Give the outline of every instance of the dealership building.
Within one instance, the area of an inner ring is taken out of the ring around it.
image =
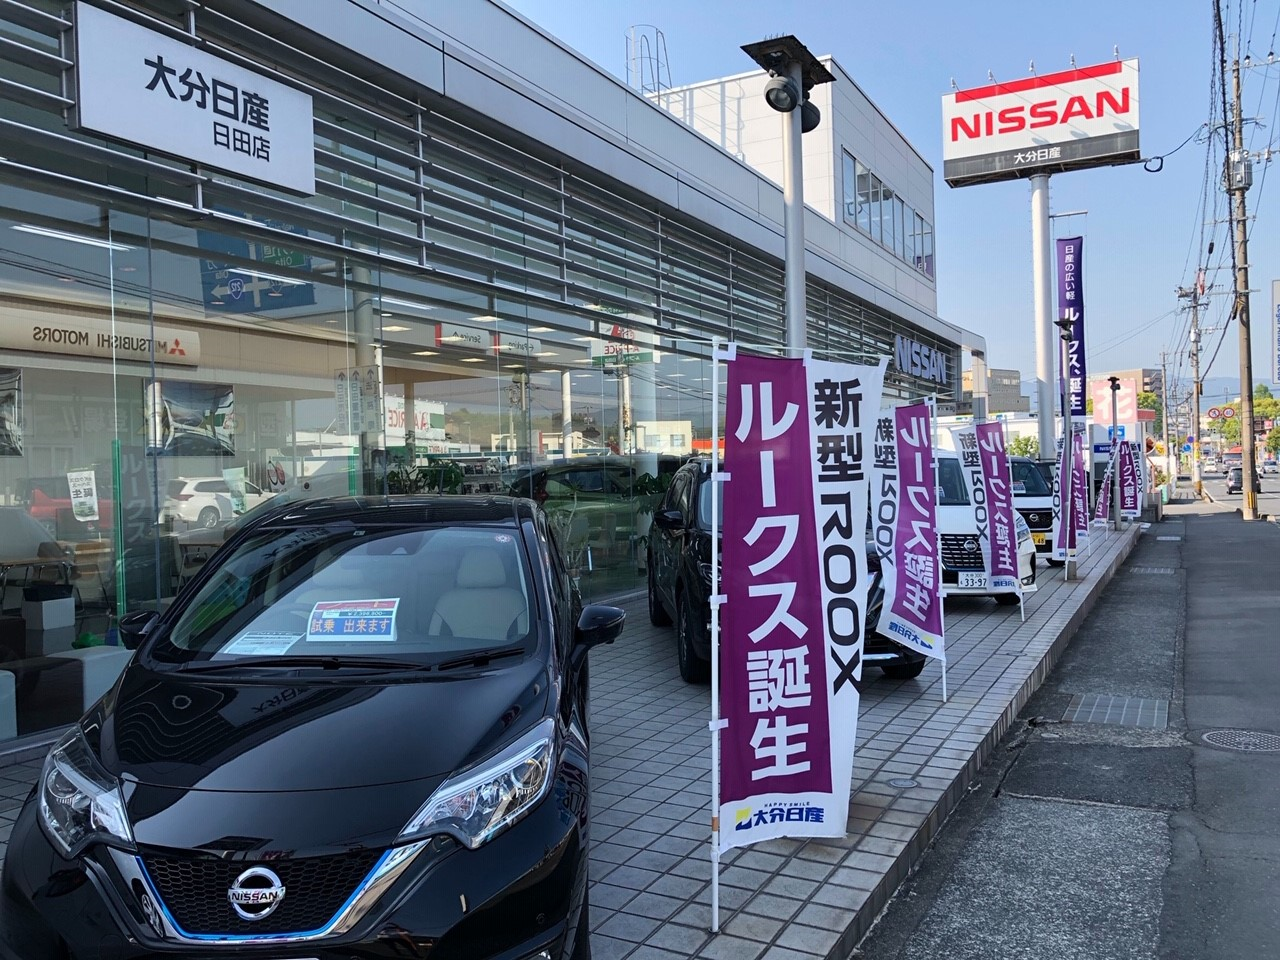
[[[71,647],[78,634],[104,635],[107,613],[164,604],[206,556],[229,516],[271,493],[503,490],[508,478],[558,458],[620,455],[623,479],[586,492],[613,505],[593,513],[571,498],[560,529],[569,553],[580,535],[595,546],[581,565],[584,593],[615,594],[643,586],[646,511],[626,483],[663,472],[660,460],[707,449],[716,413],[709,356],[715,339],[776,353],[785,335],[780,120],[763,102],[760,71],[647,96],[617,80],[500,3],[251,0],[79,2],[11,0],[0,6],[0,98],[0,503],[4,617],[0,622],[0,741],[71,720],[114,674],[124,650]],[[805,137],[808,347],[825,359],[888,358],[885,402],[931,395],[953,413],[967,354],[983,356],[983,340],[937,317],[932,168],[832,58],[821,58],[837,80],[813,90],[824,123]],[[61,620],[59,582],[73,588],[74,625]]]

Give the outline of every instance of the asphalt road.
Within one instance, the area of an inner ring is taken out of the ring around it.
[[[1280,513],[1280,474],[1260,474],[1261,491],[1258,495],[1259,508],[1262,513]],[[1207,474],[1202,477],[1204,487],[1214,501],[1234,508],[1240,505],[1242,496],[1238,493],[1226,494],[1226,477],[1222,474]]]
[[[1280,927],[1280,753],[1240,753],[1211,748],[1201,738],[1208,730],[1247,729],[1280,735],[1280,658],[1276,650],[1280,612],[1280,530],[1271,523],[1244,524],[1226,505],[1175,503],[1144,536],[1039,691],[1033,696],[924,860],[854,955],[867,960],[1220,960],[1277,955]],[[1169,720],[1164,729],[1062,721],[1075,696],[1089,693],[1164,702]]]

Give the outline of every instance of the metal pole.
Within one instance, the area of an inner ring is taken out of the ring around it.
[[[1255,457],[1253,419],[1253,395],[1247,238],[1248,224],[1245,197],[1247,178],[1241,178],[1231,191],[1234,195],[1233,216],[1235,230],[1236,260],[1236,312],[1239,334],[1241,396],[1240,400],[1242,487],[1242,520],[1256,520]],[[1236,163],[1246,163],[1248,155],[1244,146],[1241,98],[1240,65],[1238,58],[1233,61],[1233,148],[1228,169]]]
[[[806,324],[806,290],[802,153],[802,112],[798,104],[795,109],[781,115],[784,135],[783,172],[785,252],[786,347],[790,356],[800,356],[807,345]],[[788,65],[787,72],[797,91],[804,90],[801,63],[792,60]]]
[[[1053,376],[1054,336],[1051,300],[1051,264],[1049,206],[1049,174],[1037,174],[1030,178],[1032,191],[1031,204],[1033,287],[1036,348],[1036,371],[1038,410],[1038,428],[1041,456],[1047,456],[1054,443],[1054,410],[1056,393],[1051,382]]]
[[[1198,321],[1200,286],[1200,276],[1191,288],[1179,288],[1178,297],[1191,299],[1190,342],[1190,356],[1193,372],[1192,408],[1192,421],[1190,426],[1193,488],[1197,497],[1202,496],[1202,474],[1200,437],[1201,425],[1200,331]]]
[[[1073,487],[1075,482],[1073,461],[1074,451],[1072,441],[1072,422],[1070,398],[1069,357],[1069,345],[1068,338],[1064,336],[1061,340],[1060,361],[1061,365],[1063,438],[1064,452],[1060,462],[1066,464],[1065,476],[1060,478],[1059,488],[1063,492],[1062,513],[1069,530],[1066,540],[1068,545],[1076,539],[1073,511],[1074,497]],[[1064,581],[1074,580],[1073,559],[1069,548],[1064,563]]]
[[[573,453],[573,437],[571,391],[571,382],[572,374],[571,370],[564,370],[561,375],[562,431],[562,458],[569,459]]]
[[[1162,410],[1161,415],[1163,440],[1165,452],[1165,465],[1167,477],[1166,483],[1176,481],[1176,462],[1170,440],[1170,416],[1168,398],[1166,355],[1162,350],[1161,357],[1161,372],[1162,376],[1161,387],[1161,396]]]
[[[1111,409],[1113,456],[1112,461],[1111,493],[1113,521],[1114,529],[1118,532],[1120,528],[1121,515],[1119,494],[1120,490],[1119,482],[1120,442],[1118,427],[1118,400],[1119,382],[1117,377],[1110,377],[1111,399]]]

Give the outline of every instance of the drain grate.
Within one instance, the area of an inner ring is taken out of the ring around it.
[[[1280,736],[1263,732],[1243,730],[1215,730],[1203,734],[1201,738],[1203,742],[1210,746],[1241,752],[1280,752]]]
[[[1076,695],[1072,698],[1062,718],[1064,722],[1094,723],[1157,729],[1165,729],[1168,723],[1168,700],[1101,695]]]
[[[1140,575],[1171,575],[1175,573],[1175,568],[1162,566],[1135,566],[1127,568],[1128,573]]]

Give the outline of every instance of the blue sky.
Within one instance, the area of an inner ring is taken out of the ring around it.
[[[1205,223],[1226,216],[1225,196],[1219,188],[1221,150],[1216,151],[1207,213],[1203,206],[1211,77],[1214,50],[1212,0],[1031,2],[989,0],[968,6],[925,0],[899,4],[767,3],[756,0],[506,0],[511,6],[606,70],[625,79],[625,37],[630,24],[654,24],[664,32],[674,86],[752,69],[740,44],[793,32],[818,55],[832,54],[935,168],[935,191],[939,314],[987,337],[991,365],[1018,368],[1026,379],[1035,369],[1030,242],[1030,190],[1025,180],[952,190],[941,181],[941,98],[954,80],[962,89],[986,84],[989,70],[1000,81],[1027,76],[1032,60],[1039,75],[1067,69],[1072,54],[1081,66],[1123,56],[1140,58],[1141,142],[1144,158],[1168,153],[1193,134],[1193,140],[1165,161],[1161,173],[1147,173],[1140,164],[1055,175],[1050,181],[1053,212],[1088,210],[1087,215],[1054,221],[1055,234],[1085,236],[1086,335],[1090,372],[1159,365],[1161,350],[1170,352],[1170,373],[1190,380],[1186,335],[1188,323],[1174,289],[1192,282],[1209,240],[1217,238],[1209,279],[1221,290],[1232,286],[1227,225]],[[1275,230],[1268,226],[1280,192],[1280,170],[1269,184],[1260,161],[1247,201],[1254,226],[1250,247],[1255,382],[1267,379],[1271,279],[1277,276]],[[1244,71],[1244,117],[1262,117],[1246,127],[1246,141],[1260,151],[1280,134],[1280,69],[1278,65]],[[1225,31],[1243,36],[1255,61],[1264,61],[1275,39],[1280,0],[1223,0]],[[1232,323],[1207,376],[1238,376],[1237,328]],[[1216,296],[1202,315],[1202,325],[1222,327],[1228,298]],[[1221,334],[1206,334],[1202,364],[1207,365]]]

